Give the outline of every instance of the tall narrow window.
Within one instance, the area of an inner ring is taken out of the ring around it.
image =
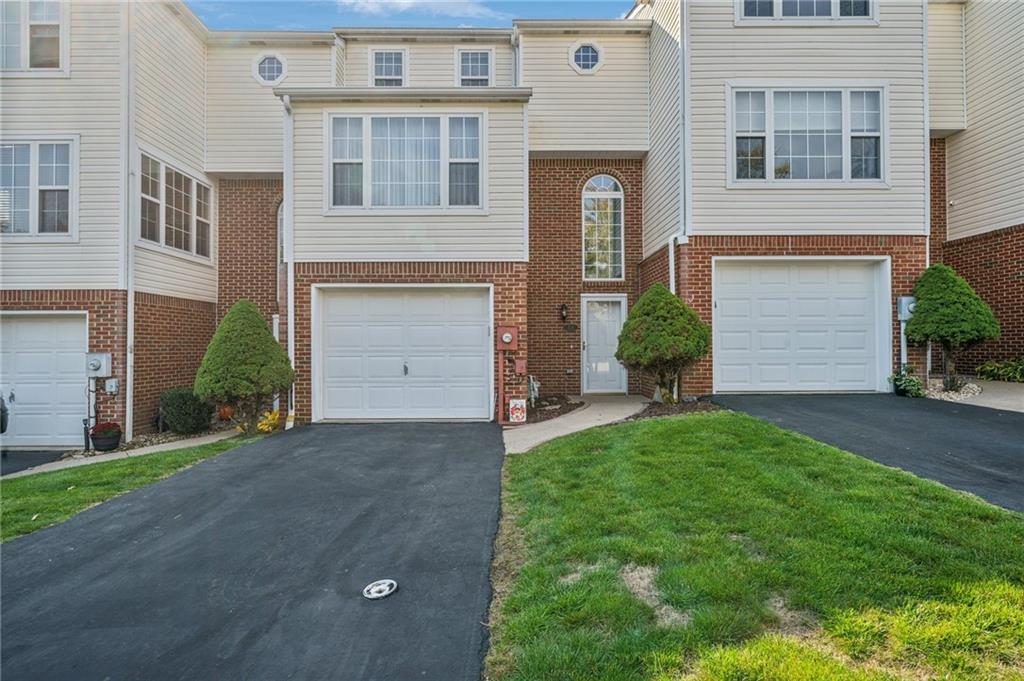
[[[491,85],[491,51],[470,51],[459,51],[459,63],[460,85],[470,87],[485,87]]]
[[[210,188],[197,183],[196,188],[196,215],[195,254],[209,258],[211,241],[211,223]]]
[[[0,146],[0,233],[11,234],[31,233],[30,195],[31,155],[31,144],[5,144]]]
[[[405,77],[404,50],[377,50],[372,52],[373,85],[379,87],[399,87],[404,85]]]
[[[7,70],[14,70],[23,68],[22,55],[22,15],[25,8],[22,2],[5,0],[0,2],[0,68]]]
[[[362,118],[354,117],[332,119],[333,179],[333,206],[361,206],[363,202],[363,155]]]
[[[850,116],[851,178],[856,179],[879,179],[881,175],[881,99],[879,91],[851,91],[850,96]]]
[[[373,117],[371,122],[372,176],[371,204],[376,207],[424,207],[441,205],[441,154],[440,119],[436,117]]]
[[[73,142],[47,140],[0,143],[0,233],[14,235],[35,235],[58,236],[70,235],[73,230],[76,161]]]
[[[159,162],[143,154],[141,161],[141,174],[140,221],[141,225],[140,234],[143,239],[157,243],[161,242],[160,233],[161,177]]]
[[[70,165],[70,147],[67,143],[55,144],[39,144],[38,185],[39,196],[38,200],[39,220],[39,233],[68,233],[69,229]]]
[[[761,92],[737,92],[735,96],[735,131],[736,175],[737,179],[764,179],[765,172],[765,94]]]
[[[449,204],[453,206],[478,206],[480,202],[480,119],[476,117],[451,117],[449,121]]]
[[[165,245],[184,251],[192,251],[192,180],[185,175],[169,168],[165,168]]]
[[[623,264],[624,242],[623,219],[623,194],[621,186],[613,177],[606,175],[599,175],[590,179],[585,186],[583,193],[583,279],[593,280],[610,279],[623,279]]]

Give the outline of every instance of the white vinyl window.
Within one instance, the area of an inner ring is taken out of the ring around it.
[[[621,185],[610,175],[597,175],[589,180],[584,187],[582,204],[583,222],[583,278],[587,280],[620,280],[624,278],[623,258],[624,254],[623,193]]]
[[[458,62],[459,85],[466,87],[486,87],[492,85],[493,54],[491,50],[457,50]]]
[[[284,78],[286,74],[287,66],[284,58],[274,54],[263,54],[258,56],[254,59],[253,66],[253,76],[260,84],[270,86],[280,83]]]
[[[602,52],[599,46],[593,43],[585,42],[587,43],[577,43],[570,46],[569,57],[570,64],[575,71],[582,74],[591,74],[596,72],[603,64],[603,57]]]
[[[210,187],[187,174],[146,154],[142,154],[140,168],[139,236],[143,241],[161,245],[191,255],[209,259],[212,252],[212,192]]]
[[[0,0],[0,70],[9,72],[44,73],[64,74],[67,68],[66,26],[63,3],[57,0]]]
[[[328,120],[330,158],[327,180],[329,184],[329,209],[361,208],[365,209],[478,208],[482,206],[482,185],[483,124],[481,115],[446,114],[431,116],[397,116],[391,115],[331,116]]]
[[[406,50],[370,49],[372,81],[371,85],[377,87],[400,87],[406,85],[406,62],[407,54]]]
[[[0,143],[0,234],[14,236],[72,237],[75,232],[76,209],[77,151],[73,139],[6,141]]]
[[[737,12],[739,20],[778,20],[788,22],[796,21],[845,20],[874,20],[877,0],[737,0]]]
[[[753,184],[836,183],[868,181],[877,183],[885,181],[883,88],[836,88],[794,89],[780,88],[733,89],[732,93],[730,175],[732,184],[742,186]]]

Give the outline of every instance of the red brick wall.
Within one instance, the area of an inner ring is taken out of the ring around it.
[[[220,182],[218,192],[218,275],[219,297],[217,308],[217,319],[221,318],[232,304],[241,298],[247,298],[257,305],[268,320],[278,312],[277,283],[278,249],[277,214],[282,198],[282,181],[275,179],[225,179]]]
[[[977,293],[988,303],[1001,326],[1001,338],[982,343],[963,354],[959,359],[959,369],[965,373],[973,372],[978,365],[986,361],[1024,357],[1024,224],[944,243],[943,259],[971,284]]]
[[[931,215],[930,238],[930,263],[943,262],[943,249],[947,233],[946,157],[946,141],[942,138],[932,138],[930,148],[930,199]]]
[[[677,267],[682,281],[683,299],[696,310],[705,321],[711,323],[711,259],[715,256],[825,256],[888,255],[892,261],[892,312],[894,369],[899,360],[899,324],[896,318],[896,297],[909,294],[926,265],[926,237],[863,235],[843,235],[839,236],[693,236],[687,244],[678,247]],[[683,377],[684,392],[688,394],[706,394],[712,391],[712,352],[688,370]],[[919,369],[923,369],[923,352],[914,348],[909,358]]]
[[[529,372],[540,380],[542,395],[564,394],[577,395],[581,393],[581,295],[585,293],[626,293],[630,307],[635,302],[642,246],[643,161],[638,159],[611,160],[605,159],[530,159],[530,251],[528,299],[528,313],[531,336]],[[620,282],[589,282],[582,279],[582,193],[585,183],[596,174],[607,174],[616,178],[622,186],[624,195],[625,280]],[[638,392],[640,385],[639,376],[630,376],[630,392]],[[568,306],[568,319],[563,323],[558,311],[562,303]]]
[[[196,372],[215,329],[216,305],[212,303],[146,293],[135,293],[135,367],[133,421],[136,434],[152,432],[158,411],[160,393],[168,388],[193,385]]]
[[[0,290],[0,306],[3,310],[36,311],[88,311],[88,322],[89,352],[110,352],[112,356],[112,376],[120,380],[120,389],[116,395],[106,394],[103,390],[103,380],[98,382],[96,401],[96,414],[99,421],[112,420],[125,425],[126,330],[127,308],[125,290]]]
[[[514,359],[526,360],[529,335],[527,328],[527,263],[499,262],[376,262],[370,263],[330,262],[310,263],[295,263],[296,399],[296,416],[299,421],[309,421],[312,416],[311,349],[311,287],[315,284],[340,283],[440,284],[463,283],[489,283],[494,285],[494,321],[496,326],[514,326],[519,328],[518,351],[507,353],[505,371],[505,406],[498,405],[507,412],[507,399],[526,397],[526,377],[514,374]],[[499,355],[495,352],[496,372]]]

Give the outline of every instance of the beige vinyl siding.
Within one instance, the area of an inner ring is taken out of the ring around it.
[[[927,193],[924,61],[925,8],[922,4],[907,2],[880,2],[880,23],[876,26],[734,26],[734,3],[723,0],[690,3],[692,151],[693,183],[693,233],[755,234],[766,233],[922,233],[926,231]],[[727,157],[726,83],[733,80],[789,86],[804,81],[841,85],[846,81],[868,80],[888,83],[890,104],[888,112],[890,149],[889,174],[892,188],[726,188],[729,164]]]
[[[929,88],[929,114],[931,130],[947,133],[965,128],[965,85],[963,19],[964,5],[955,3],[929,3],[928,8],[928,66]]]
[[[190,299],[217,302],[217,292],[216,270],[212,263],[216,261],[216,252],[209,264],[198,262],[171,254],[138,246],[135,250],[135,286],[139,291]]]
[[[651,82],[655,84],[650,93],[650,150],[644,168],[644,257],[648,256],[665,246],[669,237],[681,230],[682,182],[680,168],[680,54],[681,47],[680,3],[672,0],[655,0],[652,5],[644,5],[634,18],[652,20],[649,51]]]
[[[967,129],[948,138],[947,149],[948,233],[948,239],[956,239],[1024,223],[1024,165],[1020,161],[1020,151],[1024,146],[1024,13],[1024,2],[988,2],[979,0],[968,3],[966,8],[967,90]]]
[[[648,40],[646,35],[538,35],[523,34],[521,38],[522,62],[522,85],[533,88],[529,109],[529,146],[532,153],[602,154],[611,153],[643,153],[649,149],[648,124],[649,91]],[[580,74],[570,64],[570,49],[579,42],[594,44],[601,50],[602,65],[595,73]]]
[[[324,107],[316,104],[295,104],[295,256],[298,261],[512,261],[523,259],[525,244],[524,215],[524,173],[523,104],[486,104],[487,122],[488,215],[464,215],[450,214],[391,216],[375,215],[372,209],[358,215],[324,216]],[[421,115],[480,111],[483,106],[425,105],[418,107],[403,107],[400,111],[368,106],[328,107],[329,111],[341,113],[379,113]]]
[[[121,6],[109,3],[67,3],[70,8],[70,78],[0,78],[0,135],[79,134],[78,242],[0,239],[0,285],[5,289],[87,289],[118,288],[119,282],[122,214],[121,189],[122,103],[120,55]]]
[[[206,47],[203,39],[193,31],[182,16],[171,9],[172,5],[156,2],[132,2],[135,13],[135,101],[136,133],[139,144],[156,150],[194,168],[202,169],[204,165],[206,60]]]
[[[283,106],[281,100],[273,94],[272,87],[260,83],[253,76],[253,64],[257,59],[271,55],[277,56],[285,61],[285,75],[278,86],[310,86],[331,87],[333,77],[331,55],[334,46],[255,46],[212,46],[208,48],[206,172],[282,172]]]
[[[494,87],[513,87],[514,51],[509,43],[465,42],[450,42],[396,43],[346,40],[344,85],[351,87],[366,87],[372,84],[368,70],[369,50],[374,49],[407,50],[406,87],[452,87],[456,85],[456,49],[473,50],[494,50]]]

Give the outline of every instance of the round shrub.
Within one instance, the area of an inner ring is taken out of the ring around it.
[[[212,405],[195,395],[192,388],[187,386],[168,389],[160,394],[160,412],[162,420],[172,432],[180,434],[193,434],[209,429],[213,411]]]

